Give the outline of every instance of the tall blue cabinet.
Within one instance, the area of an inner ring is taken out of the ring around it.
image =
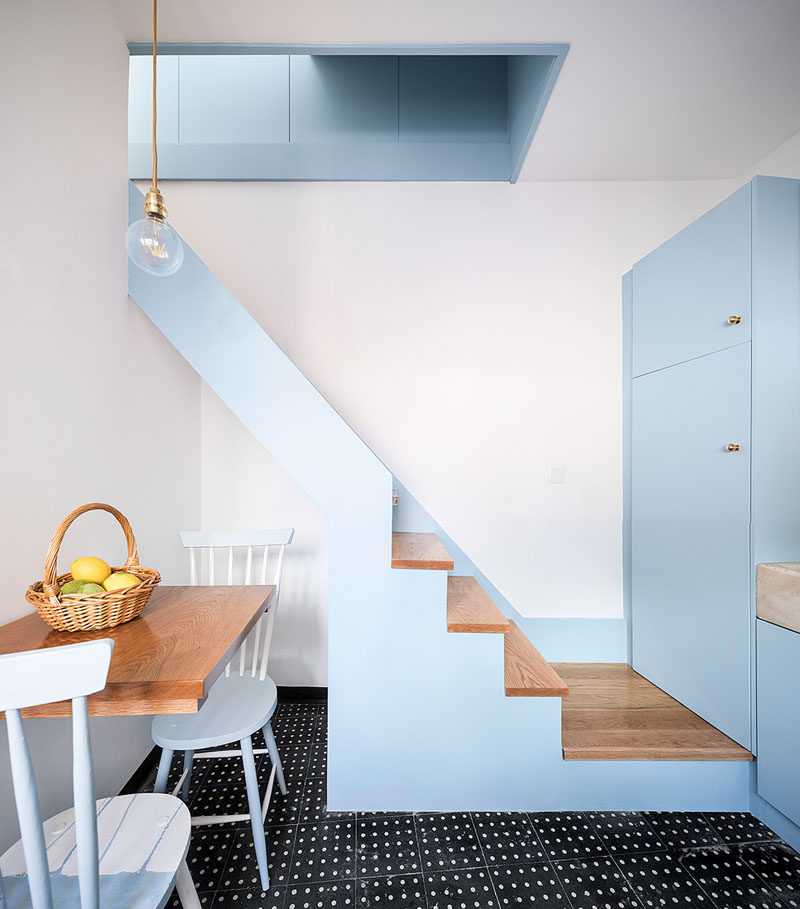
[[[631,663],[636,670],[745,747],[757,750],[754,719],[755,637],[754,567],[758,562],[800,560],[800,312],[800,181],[758,177],[637,263],[623,280],[625,395],[625,595],[631,631]]]

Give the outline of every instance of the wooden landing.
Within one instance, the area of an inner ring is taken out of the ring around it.
[[[565,760],[639,760],[748,761],[754,759],[751,753],[637,673],[628,664],[608,663],[553,663],[552,667],[569,687],[569,695],[562,701],[562,747]]]
[[[545,697],[564,697],[569,694],[569,689],[553,666],[549,664],[513,621],[509,621],[509,630],[505,633],[504,660],[504,670],[505,692],[506,696]]]
[[[450,570],[454,569],[454,561],[435,533],[420,533],[394,532],[392,536],[392,549],[391,568]]]
[[[451,632],[474,633],[506,633],[510,628],[510,621],[504,617],[474,577],[468,576],[449,576],[447,586],[447,630]]]

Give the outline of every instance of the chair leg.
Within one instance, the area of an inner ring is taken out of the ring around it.
[[[275,738],[270,721],[262,728],[270,758],[276,769],[276,776],[280,790],[283,795],[287,795],[287,788]]]
[[[182,797],[184,802],[188,802],[189,791],[191,778],[194,751],[187,751],[184,752],[184,769],[185,775],[182,790]]]
[[[240,740],[249,808],[255,851],[259,868],[262,890],[266,892],[269,888],[269,880],[266,843],[254,756],[250,735]]]
[[[164,748],[160,758],[154,792],[158,793],[162,793],[166,792],[166,787],[173,756],[174,750]]]
[[[175,885],[183,909],[201,909],[201,904],[185,859],[178,868]]]

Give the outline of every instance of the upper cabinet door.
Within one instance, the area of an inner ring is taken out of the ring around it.
[[[637,263],[633,270],[633,373],[638,376],[751,340],[751,188],[748,184]]]

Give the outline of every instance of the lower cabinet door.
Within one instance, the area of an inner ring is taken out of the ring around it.
[[[800,825],[800,634],[766,622],[757,620],[757,788],[759,794],[795,823]]]
[[[634,669],[745,747],[751,748],[750,705],[750,343],[634,378],[632,410],[632,655]]]

